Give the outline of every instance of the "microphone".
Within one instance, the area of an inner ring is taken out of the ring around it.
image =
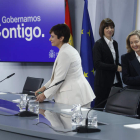
[[[65,81],[66,80],[62,80],[60,81],[54,84],[57,85]]]
[[[37,98],[35,97],[31,97],[27,102],[26,106],[26,110],[22,112],[19,112],[18,114],[14,114],[16,115],[14,116],[25,117],[38,116],[36,113],[28,111],[28,105],[30,100],[34,100]],[[56,83],[50,87],[47,88],[46,90],[47,90],[52,87],[57,85],[65,81],[66,80],[62,80]]]
[[[26,106],[26,110],[18,113],[14,115],[16,116],[23,117],[28,117],[37,116],[39,115],[33,112],[28,111],[28,105],[30,100],[32,100],[36,99],[36,97],[32,97],[27,101]]]
[[[66,80],[62,80],[58,82],[44,90],[47,90],[52,87],[58,85]]]
[[[52,87],[57,85],[65,81],[66,80],[62,80],[58,82],[51,86],[44,90],[47,90]],[[38,92],[38,94],[41,94],[43,92]],[[32,92],[31,90],[30,92]]]
[[[13,76],[14,75],[16,74],[14,73],[8,76],[4,79],[0,81],[1,82]]]
[[[96,107],[97,107],[106,101],[111,98],[115,95],[122,92],[123,91],[128,87],[125,87],[121,89],[112,95],[108,97],[108,98],[104,100],[100,103],[98,104],[94,107],[90,109],[87,113],[85,124],[85,126],[80,126],[75,129],[74,132],[81,133],[89,133],[100,132],[101,130],[97,128],[89,127],[88,126],[88,115],[91,110],[96,109]]]
[[[14,75],[16,74],[14,73],[12,74],[8,76],[7,75],[7,79],[13,76]]]

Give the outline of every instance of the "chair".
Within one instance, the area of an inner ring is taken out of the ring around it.
[[[35,94],[30,92],[30,91],[34,91],[38,90],[41,86],[44,80],[43,78],[39,78],[27,77],[25,84],[23,88],[22,94],[34,95]]]
[[[137,109],[139,104],[140,98],[140,90],[130,89],[124,88],[112,87],[109,97],[109,99],[108,99],[106,104],[105,111],[106,112],[117,114],[124,115],[132,117],[136,117],[138,116],[137,113]]]

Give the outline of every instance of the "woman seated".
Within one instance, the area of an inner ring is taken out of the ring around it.
[[[132,32],[127,36],[126,43],[127,53],[123,55],[122,55],[121,59],[122,63],[122,77],[124,84],[128,85],[130,87],[135,88],[139,88],[140,90],[140,31],[138,30],[136,30]]]
[[[127,37],[126,42],[127,53],[123,55],[122,55],[121,59],[122,65],[122,77],[124,84],[125,84],[129,87],[127,88],[136,89],[140,89],[140,31],[138,30],[134,30],[136,31],[132,31]],[[140,115],[140,103],[139,105],[137,114]]]

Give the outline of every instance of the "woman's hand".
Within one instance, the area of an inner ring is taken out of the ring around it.
[[[120,72],[122,71],[122,67],[120,66],[118,66],[117,71]]]
[[[46,88],[44,86],[42,87],[35,92],[35,96],[38,96],[40,94],[37,92],[44,92]]]
[[[46,97],[45,97],[44,93],[39,94],[36,98],[36,101],[43,102],[44,101]]]

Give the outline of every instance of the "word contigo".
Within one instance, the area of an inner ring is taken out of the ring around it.
[[[10,38],[25,38],[26,41],[30,41],[34,38],[33,37],[37,38],[42,37],[46,37],[44,36],[46,35],[41,33],[41,28],[37,26],[33,27],[24,27],[24,23],[20,24],[22,25],[18,24],[17,23],[17,27],[6,28],[2,28],[2,30],[0,32],[0,38],[1,36],[5,39]],[[1,28],[1,23],[0,26]]]

